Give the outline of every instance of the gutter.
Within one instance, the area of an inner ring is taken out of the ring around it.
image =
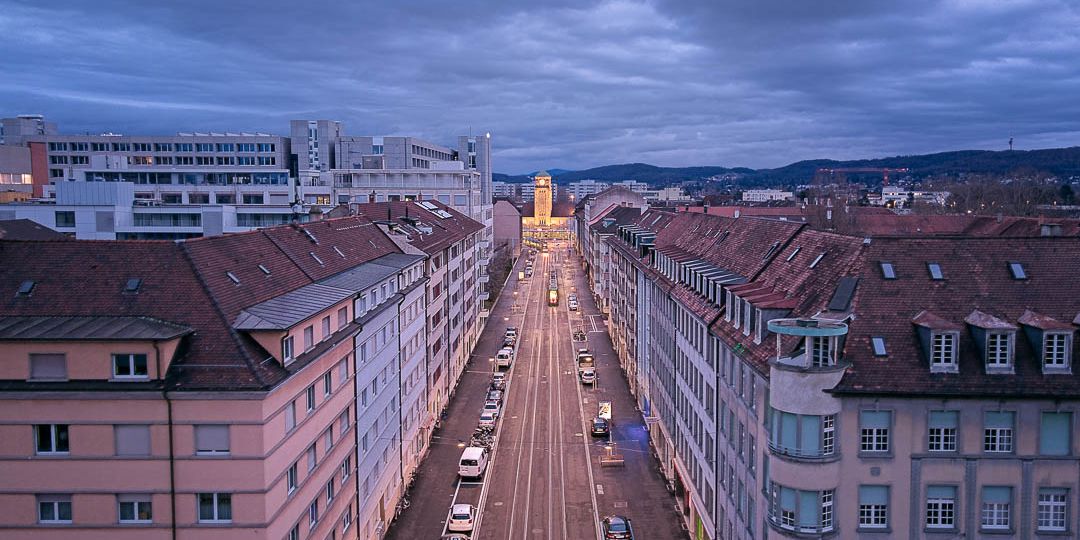
[[[169,448],[169,483],[170,505],[171,510],[170,527],[172,540],[177,540],[176,512],[177,508],[176,496],[176,463],[174,449],[174,424],[172,402],[168,395],[168,392],[164,382],[165,378],[162,371],[161,360],[161,352],[158,340],[154,340],[153,345],[155,352],[155,362],[158,375],[162,380],[162,396],[165,401],[167,409],[167,417]]]

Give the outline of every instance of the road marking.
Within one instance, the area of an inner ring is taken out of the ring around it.
[[[598,495],[604,495],[604,489],[602,484],[596,484],[596,491]]]
[[[613,507],[616,508],[627,508],[628,506],[628,502],[626,501],[618,501],[613,503]]]

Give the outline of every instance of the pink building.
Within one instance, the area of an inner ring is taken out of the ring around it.
[[[0,241],[0,283],[9,289],[0,311],[0,499],[2,535],[5,539],[42,538],[369,538],[389,521],[407,476],[402,455],[415,467],[421,412],[426,409],[426,253],[400,246],[382,227],[362,215],[187,242]],[[412,438],[403,446],[400,434],[404,425]]]

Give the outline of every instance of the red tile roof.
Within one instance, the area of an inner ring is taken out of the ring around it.
[[[426,201],[452,216],[448,218],[441,217],[414,202],[396,201],[353,204],[349,207],[361,217],[377,222],[391,221],[404,232],[409,235],[409,243],[428,254],[433,255],[476,232],[483,229],[483,225],[451,207],[436,201]],[[416,226],[406,220],[406,216],[411,220],[416,220]],[[424,232],[430,227],[431,233]],[[417,227],[425,227],[423,231]]]

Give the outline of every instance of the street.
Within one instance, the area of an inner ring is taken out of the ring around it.
[[[409,493],[411,505],[390,528],[389,539],[437,538],[444,533],[451,503],[467,503],[479,509],[472,538],[491,539],[545,538],[560,539],[601,538],[600,520],[609,514],[630,517],[637,539],[687,538],[648,445],[647,432],[615,358],[603,324],[580,269],[580,259],[561,245],[536,255],[533,277],[518,282],[516,272],[524,267],[525,256],[519,262],[497,304],[440,429]],[[509,373],[501,417],[496,428],[496,444],[484,477],[476,480],[460,480],[457,475],[457,462],[477,423],[494,365],[489,360],[502,345],[506,326],[519,327],[518,353]],[[596,357],[597,382],[593,385],[582,385],[577,378],[576,349],[587,347]],[[590,429],[600,401],[612,403],[611,437],[592,437]],[[555,307],[547,304],[550,271],[558,273],[559,302]],[[568,295],[577,295],[578,311],[568,310]],[[576,332],[586,341],[573,341]]]

